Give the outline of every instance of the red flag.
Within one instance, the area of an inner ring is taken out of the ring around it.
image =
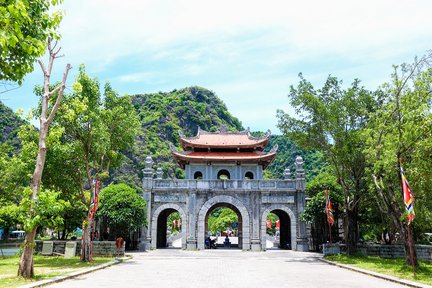
[[[279,218],[276,222],[276,229],[280,229],[280,221]]]
[[[98,176],[96,176],[95,188],[94,205],[94,210],[95,214],[98,208],[98,199],[99,187],[99,183]]]
[[[326,203],[325,212],[327,215],[327,220],[332,226],[334,223],[333,211],[331,202],[329,196],[328,188],[326,188]]]
[[[267,218],[266,223],[267,228],[271,229],[272,228],[272,224],[270,220],[268,219]]]
[[[402,164],[401,162],[400,169],[402,182],[402,186],[405,206],[407,215],[408,225],[413,221],[415,216],[414,207],[414,196],[412,191],[404,174],[403,167],[402,169]]]
[[[177,221],[177,226],[180,230],[181,225],[181,221],[180,217]]]

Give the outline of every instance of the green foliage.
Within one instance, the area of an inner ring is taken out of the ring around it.
[[[12,81],[21,84],[25,75],[33,70],[33,65],[36,59],[44,54],[49,38],[58,38],[57,30],[61,21],[62,15],[60,11],[52,12],[51,7],[62,2],[62,0],[2,0],[0,8],[0,80]]]
[[[284,169],[289,168],[294,178],[295,170],[295,160],[298,155],[301,155],[305,161],[304,168],[306,172],[306,180],[309,181],[315,177],[327,164],[324,160],[323,154],[317,150],[307,150],[299,148],[290,138],[284,135],[271,135],[269,143],[265,151],[266,153],[277,144],[278,146],[278,152],[275,159],[273,161],[264,171],[264,179],[284,179]],[[252,133],[257,136],[263,133]]]
[[[213,210],[208,219],[208,230],[214,234],[217,232],[224,231],[228,228],[231,228],[233,223],[239,222],[238,221],[238,217],[237,215],[232,209],[224,207],[220,207],[222,208],[217,208]]]
[[[276,214],[272,213],[269,213],[266,218],[266,220],[270,220],[272,228],[270,228],[266,226],[266,234],[274,236],[276,232],[276,221],[280,219],[279,218]]]
[[[389,259],[370,256],[350,256],[339,254],[338,255],[326,256],[327,260],[333,261],[347,265],[388,275],[400,278],[432,285],[432,278],[429,276],[432,275],[432,263],[429,261],[419,261],[421,266],[416,268],[415,276],[413,275],[411,266],[407,266],[402,258]]]
[[[162,92],[151,94],[136,95],[132,96],[132,102],[139,116],[141,127],[133,147],[122,152],[129,158],[122,162],[121,167],[112,172],[111,180],[116,183],[126,180],[129,185],[140,187],[145,157],[150,154],[155,162],[155,167],[162,167],[165,177],[184,178],[185,174],[183,170],[179,168],[172,158],[169,146],[169,142],[180,148],[178,131],[182,131],[189,136],[194,136],[199,128],[209,131],[216,131],[224,124],[229,130],[241,131],[243,128],[239,120],[228,113],[225,104],[212,92],[206,89],[194,86],[166,93]]]
[[[112,229],[118,233],[132,232],[137,230],[145,223],[146,211],[146,203],[141,196],[138,195],[136,190],[125,184],[111,184],[100,191],[100,204],[98,212],[98,215],[106,218],[108,224]]]
[[[177,234],[180,230],[180,228],[178,226],[178,222],[180,219],[180,223],[181,221],[180,213],[178,212],[172,212],[167,218],[167,227],[170,227],[171,229],[172,234]]]
[[[324,224],[327,218],[326,214],[324,213],[326,200],[325,190],[322,190],[312,197],[308,202],[306,206],[304,211],[301,216],[301,219],[307,223],[320,222],[324,222],[319,220],[325,219]],[[343,203],[343,196],[340,191],[336,190],[329,190],[329,197],[332,204],[333,214],[336,219],[340,211],[340,207]]]
[[[347,250],[349,254],[354,253],[358,235],[358,229],[359,201],[367,189],[365,178],[366,161],[363,152],[365,148],[365,143],[362,137],[362,130],[365,126],[371,113],[376,107],[374,94],[360,86],[360,81],[355,80],[348,89],[342,89],[342,82],[335,77],[329,76],[323,87],[317,90],[300,74],[300,81],[297,87],[291,86],[289,95],[290,103],[296,111],[296,117],[291,116],[278,109],[277,115],[279,119],[278,126],[286,135],[290,137],[301,147],[305,149],[317,149],[324,153],[325,160],[329,163],[344,194],[344,208],[346,212],[345,223]]]
[[[430,92],[432,85],[432,67],[424,65],[431,60],[432,55],[428,54],[420,59],[416,59],[413,64],[404,64],[395,68],[391,82],[383,85],[378,100],[380,105],[371,118],[364,132],[364,137],[367,144],[365,152],[369,166],[368,172],[370,188],[378,205],[379,211],[382,215],[388,229],[396,229],[400,231],[406,222],[405,212],[401,190],[401,183],[399,171],[399,159],[403,160],[403,168],[416,198],[415,207],[416,217],[413,223],[414,235],[418,235],[424,232],[430,232],[432,225],[432,195],[430,187],[432,182],[432,163],[431,159],[432,151],[432,96]]]
[[[20,147],[20,143],[18,140],[17,135],[19,127],[26,122],[13,112],[10,108],[6,106],[0,101],[0,144],[7,142],[15,149],[11,152],[16,152]]]
[[[20,222],[24,224],[24,231],[31,231],[35,227],[46,227],[54,229],[57,229],[59,225],[63,224],[63,213],[64,209],[71,206],[70,202],[65,201],[60,198],[60,192],[56,192],[51,190],[46,189],[42,189],[38,195],[38,198],[34,207],[34,217],[30,218],[27,214],[30,210],[31,204],[31,191],[28,186],[24,191],[25,194],[20,204],[20,208],[23,211],[20,215]]]
[[[78,270],[85,268],[93,267],[114,260],[110,257],[93,257],[92,263],[80,261],[79,256],[69,258],[65,258],[62,256],[48,256],[34,255],[34,263],[35,277],[31,279],[26,279],[16,275],[16,269],[19,258],[18,256],[1,258],[0,275],[2,275],[2,281],[0,281],[0,288],[22,287],[24,285],[32,285],[34,282],[51,278],[62,275],[69,274]]]
[[[4,228],[6,232],[8,228],[13,226],[19,223],[19,219],[20,209],[18,205],[11,203],[1,203],[0,201],[0,226]]]

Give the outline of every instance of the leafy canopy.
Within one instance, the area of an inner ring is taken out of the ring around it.
[[[0,80],[17,82],[21,84],[25,75],[33,70],[33,65],[36,59],[44,54],[49,38],[59,38],[57,32],[62,16],[62,12],[58,11],[52,13],[49,8],[62,2],[62,0],[0,0]]]
[[[136,190],[125,184],[111,184],[100,191],[100,204],[98,212],[98,215],[106,218],[108,225],[117,231],[135,231],[141,227],[145,223],[146,211],[146,202],[142,197],[138,195]]]

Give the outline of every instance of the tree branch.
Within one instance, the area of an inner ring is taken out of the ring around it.
[[[47,121],[49,126],[52,121],[54,117],[56,112],[58,109],[62,99],[64,90],[65,89],[67,76],[71,68],[71,64],[67,64],[63,76],[62,83],[51,92],[52,93],[57,90],[59,90],[58,96],[54,105],[50,113]]]

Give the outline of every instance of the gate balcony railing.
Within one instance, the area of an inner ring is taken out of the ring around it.
[[[146,179],[144,185],[145,188],[162,189],[227,189],[234,190],[232,189],[251,190],[296,190],[296,180],[292,179],[286,180],[206,180],[166,179]]]

